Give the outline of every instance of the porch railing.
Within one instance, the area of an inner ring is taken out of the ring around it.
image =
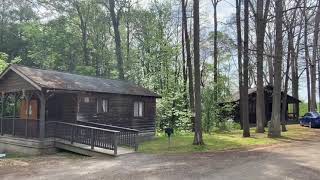
[[[52,137],[57,138],[68,141],[71,144],[76,143],[83,144],[91,146],[91,149],[94,149],[96,147],[112,150],[113,150],[115,155],[117,155],[117,149],[118,143],[119,131],[103,129],[102,128],[92,127],[83,125],[61,122],[54,121],[50,122],[46,122],[46,137]]]
[[[109,125],[97,123],[95,122],[75,121],[79,124],[98,128],[112,130],[119,131],[118,136],[118,145],[122,146],[126,146],[134,148],[137,152],[139,141],[138,143],[139,132],[138,130],[127,128]]]
[[[10,135],[18,137],[27,138],[39,138],[39,131],[40,133],[39,124],[39,120],[29,119],[25,119],[10,117],[5,117],[0,119],[0,131],[1,135]]]

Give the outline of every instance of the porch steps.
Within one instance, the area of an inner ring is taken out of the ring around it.
[[[105,148],[94,147],[94,149],[91,149],[91,146],[83,144],[77,143],[75,143],[71,144],[70,141],[68,141],[61,139],[56,138],[55,141],[55,147],[61,149],[76,153],[88,156],[97,156],[106,155],[113,156],[117,156],[125,154],[133,153],[136,152],[132,149],[125,148],[121,147],[118,146],[117,153],[117,155],[115,155],[113,150],[103,149]]]

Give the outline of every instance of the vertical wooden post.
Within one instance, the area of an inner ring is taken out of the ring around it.
[[[25,98],[26,102],[26,106],[27,110],[26,112],[27,114],[26,118],[27,116],[26,120],[25,125],[25,138],[28,138],[28,122],[30,111],[30,98],[28,97]]]
[[[46,100],[45,93],[41,92],[39,95],[40,103],[40,112],[39,129],[40,133],[39,136],[40,140],[43,140],[45,137],[45,127],[46,105]]]
[[[94,133],[94,129],[91,129],[91,149],[94,149],[94,140],[95,142]]]
[[[113,138],[114,152],[115,157],[117,155],[117,151],[118,137],[118,133],[114,133],[113,136]]]
[[[74,126],[71,126],[71,144],[75,143],[74,142]]]
[[[139,135],[137,134],[135,134],[134,137],[134,145],[135,151],[138,151],[138,139]]]
[[[1,99],[1,133],[2,137],[4,133],[3,130],[3,125],[4,111],[4,106],[5,94],[6,93],[2,92]]]
[[[15,136],[15,127],[16,113],[17,98],[17,96],[16,98],[17,94],[14,94],[14,109],[12,123],[12,135]]]

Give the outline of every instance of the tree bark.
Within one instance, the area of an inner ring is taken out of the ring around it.
[[[217,102],[218,100],[218,88],[219,90],[218,83],[218,50],[217,43],[218,33],[217,26],[218,28],[217,13],[217,7],[218,1],[216,0],[212,0],[214,12],[214,64],[213,68],[214,74],[214,102]]]
[[[288,89],[289,75],[290,63],[292,56],[293,50],[292,52],[293,42],[293,33],[291,28],[290,26],[288,33],[288,48],[286,65],[285,74],[284,88],[282,101],[281,116],[281,122],[282,132],[286,132],[287,131],[286,127],[286,123],[287,105],[287,95]]]
[[[194,51],[194,61],[195,81],[195,89],[194,87],[195,93],[195,133],[193,145],[202,145],[204,144],[202,136],[202,132],[201,111],[201,87],[200,83],[201,79],[200,74],[200,33],[199,12],[199,2],[198,0],[194,0]]]
[[[187,79],[188,81],[187,73],[186,64],[185,45],[185,41],[184,28],[183,21],[182,19],[182,24],[181,28],[182,28],[181,38],[182,50],[181,48],[182,60],[182,65],[183,81],[183,94],[184,92],[183,96],[185,100],[185,106],[186,110],[188,108],[188,104],[187,89]],[[184,8],[183,5],[184,7],[184,2],[182,2],[182,9]],[[181,0],[183,1],[185,0]]]
[[[242,113],[243,103],[243,99],[241,98],[243,93],[243,77],[242,58],[242,40],[241,21],[241,0],[236,0],[236,13],[237,31],[237,42],[238,60],[238,65],[239,83],[239,93],[240,97],[239,104],[239,109],[240,121],[241,129],[243,129],[243,119]]]
[[[250,137],[250,128],[249,119],[248,100],[248,86],[249,76],[248,72],[249,62],[249,0],[244,0],[244,50],[243,69],[243,92],[242,96],[243,100],[242,108],[243,132],[243,137]]]
[[[275,14],[276,12],[275,21],[276,34],[275,45],[275,50],[274,71],[274,81],[272,111],[272,115],[269,127],[268,137],[277,137],[281,136],[280,122],[281,116],[281,111],[280,113],[281,105],[281,80],[282,82],[281,75],[282,63],[283,47],[282,43],[283,39],[282,33],[283,17],[283,0],[275,0]]]
[[[124,75],[123,58],[122,50],[121,45],[121,40],[119,28],[119,13],[116,13],[115,10],[115,0],[109,0],[109,6],[110,14],[112,21],[114,33],[114,37],[116,48],[115,47],[116,52],[117,64],[118,74],[118,78],[122,80],[126,79],[125,78]]]
[[[304,38],[305,56],[306,70],[307,82],[307,86],[308,104],[308,111],[310,111],[311,96],[310,87],[310,69],[309,64],[310,58],[309,54],[308,39],[308,21],[307,12],[307,8],[306,1],[308,0],[304,0]]]
[[[257,89],[256,110],[256,132],[259,133],[264,133],[265,120],[266,114],[265,116],[264,87],[264,79],[263,77],[264,73],[263,69],[264,51],[264,43],[266,27],[267,16],[269,9],[270,0],[266,1],[265,9],[265,13],[263,13],[264,1],[262,0],[258,0],[257,3],[256,29],[257,45]]]
[[[313,43],[313,51],[312,60],[310,65],[311,77],[311,96],[310,111],[311,111],[315,112],[317,108],[316,105],[316,63],[318,51],[318,46],[319,32],[320,14],[320,0],[318,2],[318,6],[315,18],[314,32]]]
[[[189,94],[190,110],[192,114],[191,120],[192,126],[193,131],[195,127],[194,122],[194,103],[195,105],[194,98],[194,91],[193,76],[193,72],[191,54],[191,48],[189,35],[188,30],[188,25],[186,11],[186,6],[185,0],[182,0],[182,17],[184,34],[186,47],[187,63],[187,68],[188,80]]]

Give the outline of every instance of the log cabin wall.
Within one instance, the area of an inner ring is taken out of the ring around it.
[[[77,95],[68,93],[69,94],[57,94],[50,98],[47,103],[47,117],[48,121],[62,121],[66,122],[73,123],[77,120]]]
[[[77,120],[87,121],[91,121],[99,123],[111,124],[112,125],[130,128],[136,129],[141,131],[141,133],[147,134],[154,135],[155,132],[156,98],[152,97],[134,96],[129,95],[113,94],[107,94],[89,93],[87,94],[80,94],[78,97],[78,103],[79,101],[78,109],[79,111],[77,116]],[[143,117],[134,117],[134,102],[144,102]],[[101,105],[101,101],[104,99],[108,101],[108,112],[97,112],[97,100]]]

